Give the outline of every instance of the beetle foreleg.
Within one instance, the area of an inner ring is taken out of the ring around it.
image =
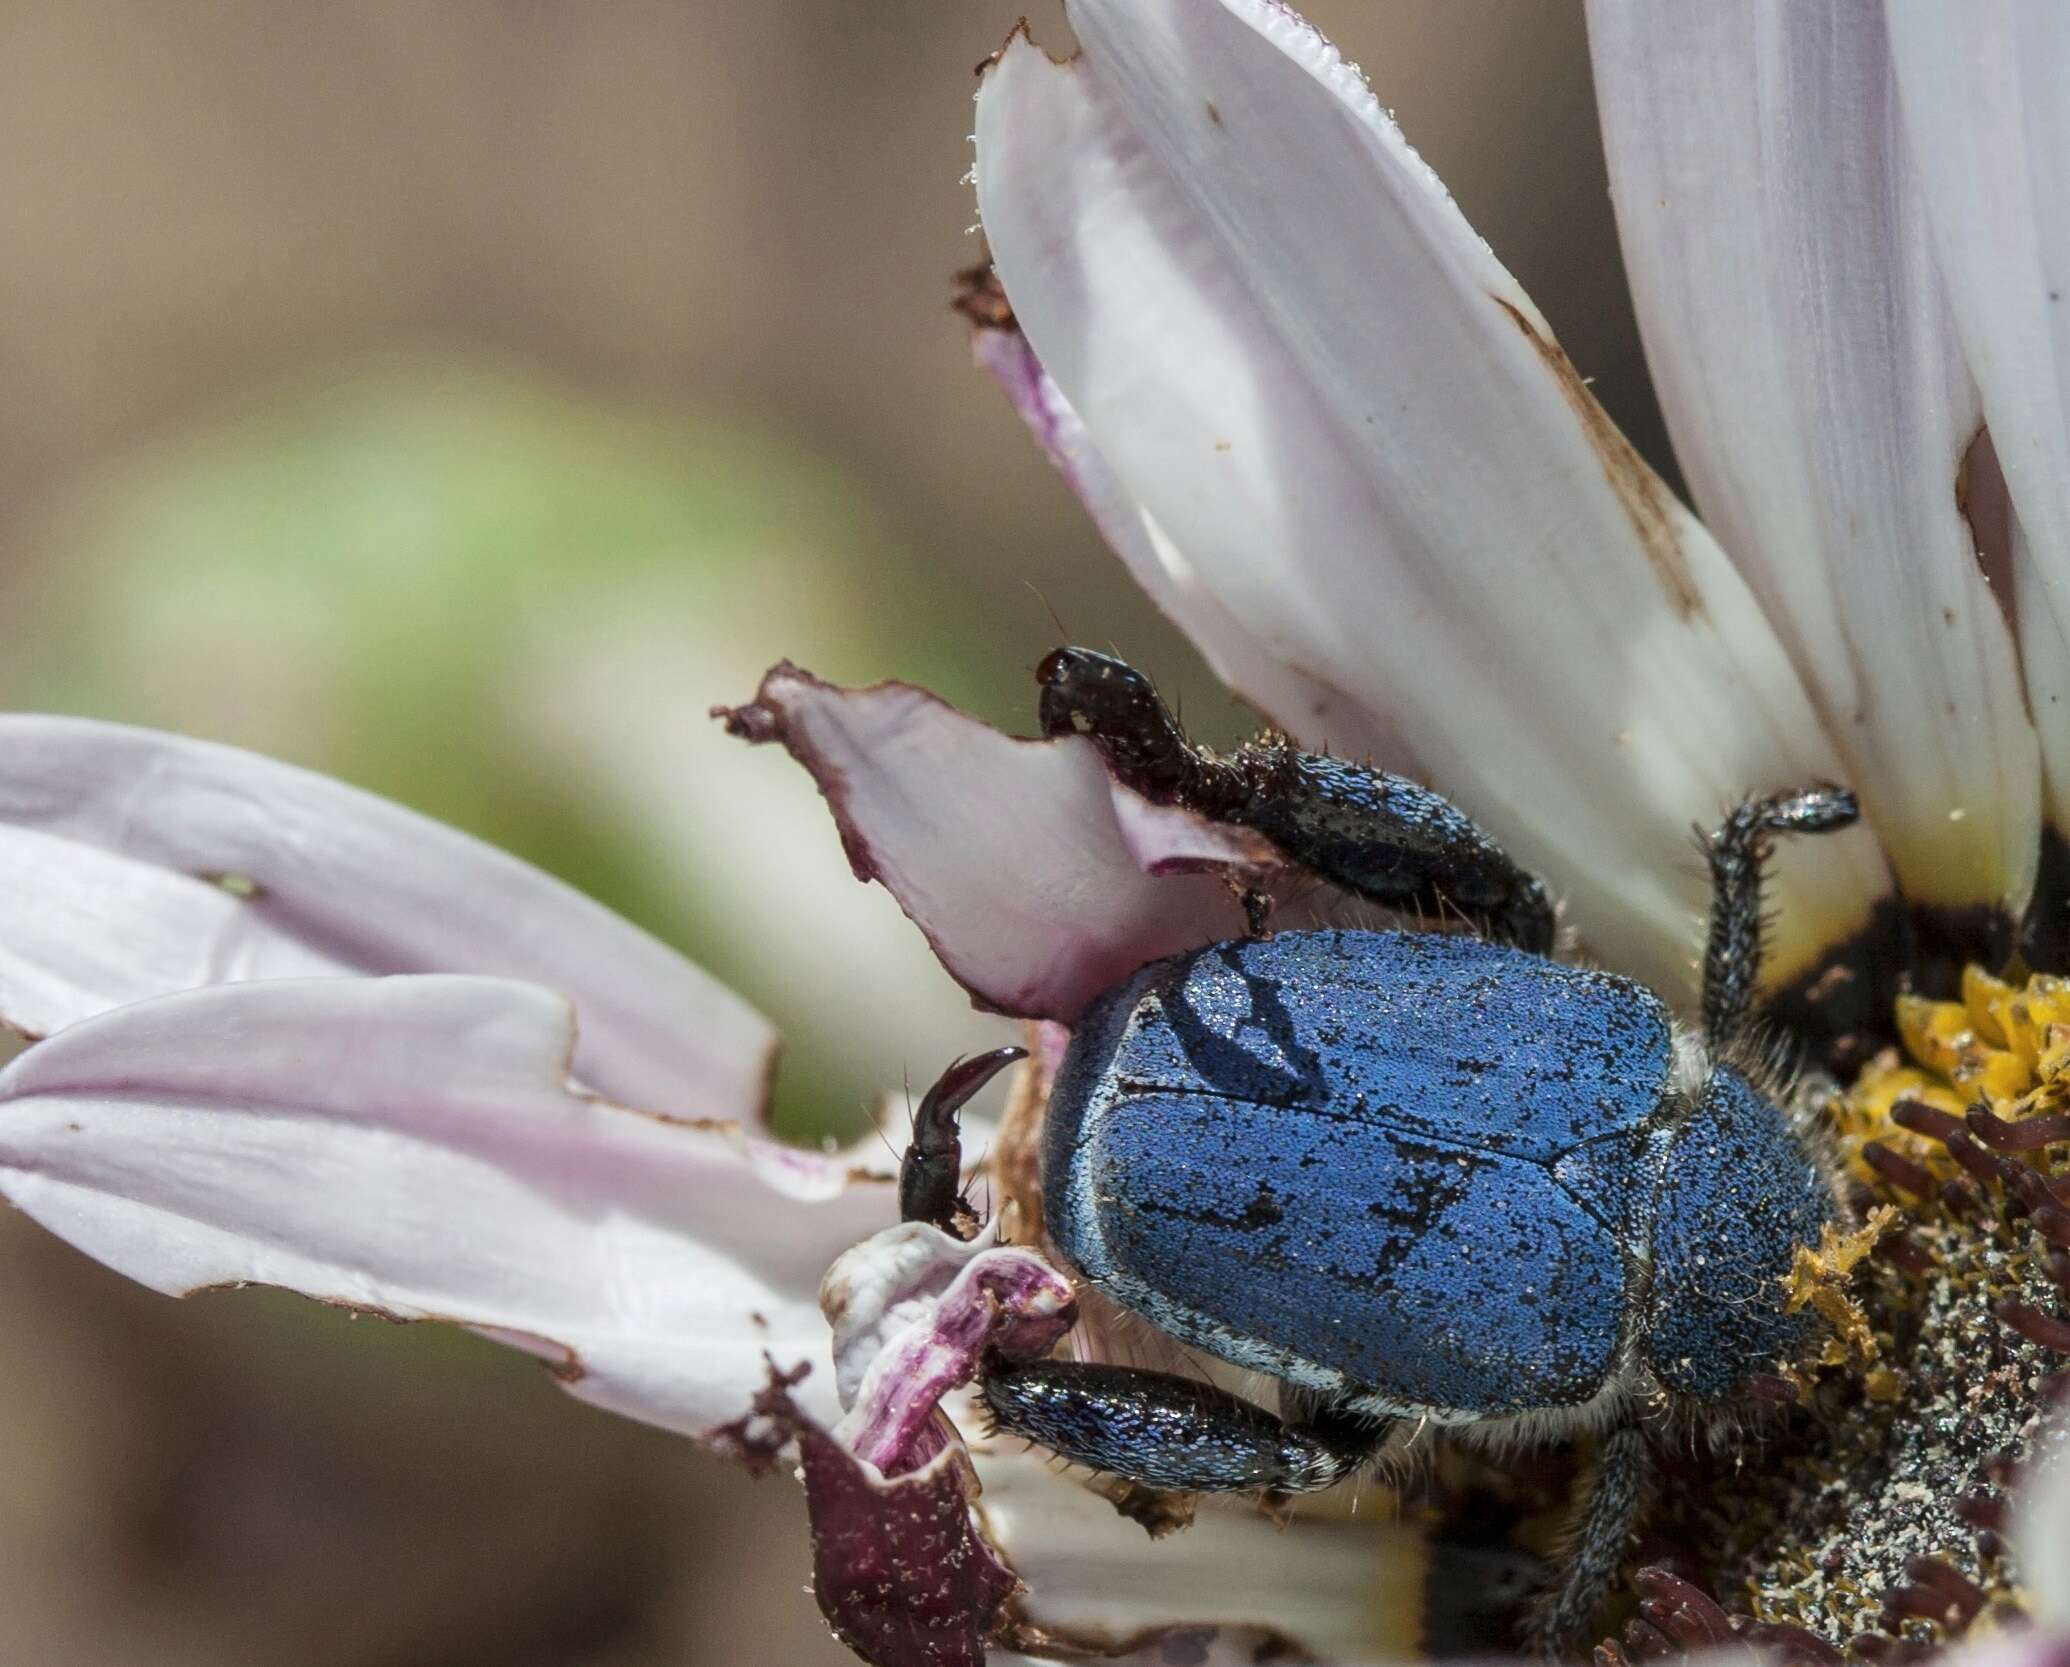
[[[924,1222],[967,1241],[980,1225],[961,1193],[960,1109],[1002,1069],[1026,1056],[1026,1049],[1008,1046],[952,1063],[923,1097],[913,1116],[912,1138],[899,1164],[899,1199],[902,1222]]]
[[[1860,815],[1854,795],[1844,788],[1822,784],[1794,792],[1746,800],[1708,835],[1700,834],[1712,877],[1712,899],[1704,966],[1702,1002],[1706,1039],[1716,1049],[1733,1041],[1748,1017],[1761,965],[1763,945],[1762,888],[1775,833],[1831,831],[1852,824]]]
[[[1344,1480],[1368,1461],[1388,1434],[1385,1425],[1356,1432],[1288,1424],[1252,1403],[1199,1380],[1125,1366],[1052,1360],[1017,1362],[994,1360],[981,1380],[985,1401],[998,1428],[1033,1441],[1066,1459],[1152,1488],[1176,1492],[1312,1492]]]
[[[1651,1473],[1651,1454],[1639,1428],[1627,1424],[1610,1430],[1602,1439],[1594,1471],[1576,1517],[1557,1584],[1541,1599],[1527,1622],[1528,1639],[1539,1655],[1551,1660],[1571,1656],[1625,1565],[1630,1537],[1641,1510]]]

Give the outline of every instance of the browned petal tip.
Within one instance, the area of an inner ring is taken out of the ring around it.
[[[714,705],[708,709],[708,716],[720,722],[729,734],[757,745],[785,740],[786,726],[778,703],[770,698],[772,684],[784,680],[801,679],[814,682],[810,675],[787,659],[774,664],[764,675],[753,698],[740,706]]]

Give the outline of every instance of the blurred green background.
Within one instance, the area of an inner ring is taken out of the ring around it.
[[[0,144],[17,161],[0,232],[0,602],[13,629],[0,680],[9,703],[151,723],[254,746],[387,793],[540,861],[680,946],[771,1013],[788,1036],[778,1116],[798,1136],[854,1132],[873,1098],[1000,1032],[968,1009],[883,893],[854,884],[808,782],[779,756],[729,743],[704,716],[786,655],[840,681],[914,678],[1001,725],[1030,728],[1033,665],[1063,629],[1150,667],[1210,738],[1233,738],[1249,721],[1132,589],[969,358],[949,275],[978,256],[968,185],[971,72],[1015,17],[977,0],[366,4],[335,7],[79,0],[62,8],[7,6]],[[704,1664],[840,1661],[810,1606],[800,1501],[782,1478],[753,1484],[685,1445],[567,1402],[530,1365],[468,1338],[375,1326],[272,1297],[169,1303],[132,1289],[12,1218],[0,1222],[0,1315],[14,1350],[0,1381],[0,1659],[59,1663]],[[1645,451],[1664,454],[1623,296],[1576,7],[1475,0],[1328,1],[1310,13],[1355,57]],[[1054,4],[1034,16],[1043,40],[1069,39]]]

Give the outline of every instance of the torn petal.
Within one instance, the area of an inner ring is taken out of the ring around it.
[[[1983,417],[1938,270],[1918,171],[1905,138],[1883,8],[1727,0],[1675,7],[1638,0],[1590,0],[1589,37],[1619,229],[1655,384],[1698,509],[1754,587],[1818,704],[1909,902],[1949,909],[1986,908],[2011,921],[2026,907],[2038,851],[2041,760],[2004,611],[1981,570],[1958,479]],[[1938,16],[1950,34],[1969,34],[1968,15],[1921,5],[1891,10]]]
[[[828,1266],[819,1288],[818,1302],[832,1333],[838,1396],[843,1409],[854,1406],[868,1367],[898,1334],[925,1319],[942,1295],[974,1259],[987,1253],[997,1241],[991,1229],[970,1240],[959,1239],[923,1222],[906,1221],[888,1228],[845,1250]]]
[[[1844,776],[1841,763],[1772,630],[1726,557],[1616,433],[1521,290],[1480,241],[1351,66],[1289,9],[1270,0],[1079,0],[1070,14],[1083,51],[1060,66],[1018,34],[984,76],[978,99],[976,184],[985,231],[1016,321],[1134,515],[1102,515],[1142,539],[1282,663],[1389,721],[1436,784],[1564,894],[1586,943],[1674,995],[1690,995],[1701,896],[1687,865],[1688,832],[1749,792]],[[1862,925],[1890,882],[1871,838],[1858,833],[1795,843],[1778,857],[1774,975],[1785,978]]]
[[[564,998],[536,986],[484,978],[424,976],[220,984],[113,1010],[34,1045],[0,1072],[0,1195],[104,1264],[165,1293],[262,1283],[395,1318],[460,1322],[543,1355],[575,1396],[646,1421],[724,1443],[765,1379],[765,1358],[817,1368],[809,1397],[817,1416],[835,1413],[826,1327],[815,1300],[821,1271],[840,1250],[886,1225],[894,1188],[876,1180],[850,1186],[849,1160],[779,1148],[727,1121],[689,1122],[626,1108],[572,1089],[566,1079],[575,1019]]]
[[[1027,1587],[1003,1625],[1002,1639],[1034,1650],[1133,1654],[1157,1661],[1175,1640],[1186,1661],[1251,1660],[1262,1646],[1292,1651],[1301,1658],[1357,1661],[1410,1653],[1425,1555],[1420,1537],[1377,1501],[1365,1522],[1321,1521],[1305,1512],[1284,1529],[1244,1504],[1207,1506],[1186,1532],[1155,1541],[1062,1467],[1014,1439],[988,1435],[974,1397],[951,1406],[976,1452],[982,1543],[994,1546]],[[944,1462],[938,1425],[928,1422],[944,1389],[972,1378],[987,1347],[1022,1356],[1045,1354],[1074,1320],[1070,1284],[1029,1250],[953,1239],[928,1226],[888,1228],[830,1268],[824,1294],[844,1378],[862,1366],[857,1389],[842,1388],[851,1411],[833,1433],[840,1452],[864,1461],[864,1480]],[[837,1495],[842,1516],[884,1508],[876,1494],[850,1486]],[[944,1515],[943,1531],[960,1537],[960,1525]]]
[[[38,857],[49,891],[18,897],[8,919],[31,939],[54,940],[83,914],[95,914],[104,940],[140,939],[154,954],[93,983],[82,955],[22,967],[19,943],[0,964],[0,1015],[42,1034],[139,997],[185,986],[142,987],[149,976],[219,980],[329,971],[478,973],[535,980],[569,995],[582,1015],[578,1078],[599,1091],[636,1104],[745,1119],[761,1112],[776,1042],[769,1024],[746,1003],[648,934],[543,872],[449,827],[341,783],[246,751],[169,734],[67,717],[0,715],[0,824],[76,845],[76,863],[46,842]],[[214,883],[239,905],[234,912],[170,882]],[[168,883],[152,887],[138,870],[160,869]]]
[[[1150,960],[1241,933],[1244,917],[1228,875],[1249,878],[1278,860],[1269,842],[1179,810],[1154,806],[1110,781],[1091,744],[1076,737],[1045,741],[1010,739],[913,686],[891,683],[844,691],[786,664],[769,672],[752,704],[722,713],[732,730],[755,742],[779,741],[811,772],[827,799],[857,877],[878,880],[890,890],[978,1005],[1011,1015],[1071,1022],[1087,1002]]]

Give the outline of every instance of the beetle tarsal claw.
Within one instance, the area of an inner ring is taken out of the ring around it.
[[[1875,1360],[1878,1350],[1874,1334],[1862,1310],[1846,1290],[1852,1271],[1899,1218],[1896,1208],[1885,1204],[1873,1210],[1859,1227],[1844,1231],[1829,1223],[1823,1229],[1818,1248],[1798,1246],[1786,1284],[1785,1310],[1791,1313],[1810,1307],[1828,1322],[1841,1349],[1841,1360],[1828,1360],[1824,1364],[1840,1364],[1850,1350],[1863,1363]]]

